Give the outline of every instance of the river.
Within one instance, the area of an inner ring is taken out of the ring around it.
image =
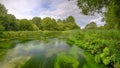
[[[69,46],[66,42],[66,41],[61,39],[53,38],[54,39],[42,40],[37,40],[27,41],[23,43],[18,42],[18,43],[14,45],[16,46],[10,49],[7,49],[5,55],[4,53],[4,57],[0,61],[0,68],[100,68],[99,66],[94,63],[90,57],[86,56],[86,54],[84,54],[84,50],[74,45],[73,46]]]

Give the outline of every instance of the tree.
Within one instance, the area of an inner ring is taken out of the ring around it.
[[[77,25],[73,16],[68,16],[65,21],[66,30],[79,29],[81,28]]]
[[[15,16],[11,14],[7,14],[7,10],[4,5],[0,4],[0,26],[1,24],[0,29],[3,30],[7,30],[5,31],[14,30],[18,30],[18,24],[16,22],[16,17]]]
[[[94,13],[103,13],[105,18],[106,24],[109,29],[113,28],[117,28],[120,29],[119,26],[120,28],[120,0],[77,0],[78,6],[78,7],[82,9],[82,13],[86,15],[94,15]],[[105,11],[101,10],[104,8],[105,8]],[[114,22],[114,26],[113,24]]]
[[[65,22],[62,21],[64,20],[58,19],[57,22],[57,30],[61,31],[65,30]]]
[[[4,5],[3,6],[0,2],[0,19],[3,20],[1,18],[5,17],[7,14],[7,10]]]
[[[56,26],[56,20],[54,19],[49,18],[51,17],[47,17],[43,19],[41,24],[42,28],[42,30],[54,30]]]
[[[41,28],[41,18],[39,17],[34,17],[32,20],[33,23],[38,27],[39,27],[40,30]]]
[[[0,22],[0,31],[3,31],[5,28],[4,27]]]
[[[96,23],[94,22],[92,22],[88,24],[85,26],[85,29],[96,29],[97,27]]]
[[[20,30],[25,31],[30,31],[39,30],[39,28],[31,21],[26,19],[22,19],[21,21],[20,19]]]
[[[7,14],[7,8],[6,10],[5,6],[0,3],[0,31],[3,31],[5,28],[2,23],[5,21],[4,19]]]
[[[4,17],[4,22],[2,23],[5,28],[6,31],[13,30],[18,30],[18,22],[17,24],[15,16],[11,14],[7,14],[5,18]]]
[[[60,18],[59,20],[58,18],[57,23],[62,23],[60,22],[64,23],[63,22]]]
[[[119,4],[115,3],[114,3],[109,6],[108,5],[108,10],[105,14],[106,18],[106,22],[107,22],[106,26],[108,29],[117,28],[115,29],[120,29],[120,5],[120,1],[118,1]]]
[[[73,16],[68,16],[66,19],[66,23],[75,23],[75,20]]]
[[[64,30],[65,30],[65,24],[61,22],[58,22],[57,25],[57,30],[61,30],[59,31]]]
[[[52,22],[52,26],[50,27],[53,27],[53,30],[57,30],[57,23],[55,19],[54,18],[50,21]]]
[[[65,20],[58,19],[57,21],[53,18],[47,17],[42,20],[41,19],[40,17],[35,17],[31,20],[24,19],[20,20],[21,19],[16,19],[16,17],[15,16],[11,14],[7,14],[7,9],[3,6],[5,5],[0,4],[0,31],[4,31],[2,30],[8,31],[12,31],[10,30],[14,31],[12,30],[17,31],[17,30],[28,31],[26,30],[30,31],[42,29],[40,30],[66,30],[79,29],[79,27],[76,23],[74,17],[72,16],[67,17]]]

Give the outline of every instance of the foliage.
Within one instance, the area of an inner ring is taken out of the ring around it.
[[[75,23],[75,20],[73,16],[68,16],[65,23]]]
[[[15,45],[15,43],[10,41],[0,41],[0,49],[9,49],[14,47]]]
[[[120,35],[119,37],[120,32],[117,30],[99,30],[95,29],[97,30],[84,30],[73,32],[71,34],[67,41],[68,44],[72,45],[76,45],[82,48],[87,52],[93,55],[94,57],[95,62],[102,64],[103,64],[109,68],[110,67],[119,66],[120,64],[117,63],[120,63],[120,58],[119,60],[120,54],[120,48],[119,50],[120,44],[119,46]],[[120,67],[115,67],[118,68]]]
[[[65,23],[66,30],[77,29],[79,29],[79,26],[77,25],[73,16],[68,16],[65,21],[64,23]]]
[[[65,26],[64,23],[60,22],[58,22],[57,25],[57,30],[65,30]]]
[[[0,3],[0,31],[3,31],[5,28],[2,23],[4,22],[4,19],[7,13],[7,8],[6,10],[5,6]]]
[[[3,20],[1,19],[5,17],[7,13],[7,8],[6,10],[5,6],[0,3],[0,20]]]
[[[26,19],[22,19],[21,21],[20,19],[20,30],[25,31],[30,31],[39,30],[39,28],[34,24],[30,21]]]
[[[107,9],[107,12],[105,14],[107,24],[106,25],[107,29],[115,29],[113,28],[117,29],[120,29],[120,9],[119,11],[120,8],[119,3],[120,5],[120,1],[115,0],[111,3],[110,3]]]
[[[34,17],[32,20],[33,23],[40,29],[41,29],[41,18],[39,17]]]
[[[18,24],[16,21],[16,20],[15,16],[11,14],[7,14],[5,18],[5,21],[2,23],[5,28],[6,31],[14,30],[18,30],[19,25]]]
[[[93,0],[88,0],[90,1],[86,0],[77,0],[78,4],[76,5],[80,6],[78,7],[82,9],[82,13],[86,15],[90,15],[88,14],[93,15],[96,11],[98,13],[102,12],[102,8],[105,7],[107,7],[109,3],[109,0],[95,0],[97,1]],[[111,0],[111,1],[112,1],[113,0]]]
[[[70,68],[78,68],[79,62],[76,58],[65,54],[66,53],[60,53],[56,59],[55,68],[61,68],[61,67],[65,68],[69,67]]]
[[[3,31],[5,28],[1,23],[0,26],[0,31]]]
[[[93,15],[97,12],[98,13],[103,13],[104,17],[105,17],[106,25],[107,25],[106,28],[111,29],[120,29],[119,26],[120,28],[120,22],[119,24],[120,20],[120,4],[119,6],[120,2],[119,0],[77,0],[77,3],[78,7],[82,9],[82,13],[86,15]],[[106,10],[103,10],[104,9]]]
[[[29,31],[44,30],[50,30],[48,31],[58,30],[62,31],[67,30],[80,29],[78,25],[77,25],[73,16],[69,16],[69,17],[65,19],[67,20],[61,20],[59,18],[57,22],[56,19],[48,17],[46,17],[42,19],[39,17],[33,17],[32,20],[24,19],[16,19],[16,18],[15,16],[11,14],[7,14],[7,11],[5,7],[3,6],[5,5],[0,4],[0,31],[4,31],[2,30],[7,31]]]
[[[96,30],[79,30],[63,31],[20,31],[16,32],[15,30],[15,32],[11,31],[3,32],[0,34],[1,35],[0,37],[0,41],[6,41],[5,42],[8,40],[19,40],[23,42],[29,40],[27,41],[37,39],[41,40],[42,39],[54,38],[55,37],[60,38],[64,37],[63,38],[67,39],[67,43],[71,45],[71,47],[73,47],[72,45],[76,45],[81,48],[84,49],[85,53],[86,51],[87,53],[92,55],[93,59],[88,59],[86,56],[86,61],[92,61],[91,63],[95,61],[95,62],[100,64],[104,67],[110,68],[111,67],[115,68],[119,68],[120,64],[119,65],[120,61],[120,41],[119,43],[120,37],[120,32],[117,30],[100,30],[94,29]],[[57,58],[56,61],[56,62],[55,66],[59,66],[57,67],[59,68],[63,62],[63,60],[65,60],[67,61],[64,61],[65,65],[63,63],[63,67],[64,66],[66,66],[69,62],[72,63],[73,67],[75,66],[73,65],[77,66],[78,59],[79,58],[75,55],[80,52],[76,49],[71,49],[69,52],[69,54],[64,53],[60,53]],[[4,44],[1,42],[1,46],[0,44],[1,49],[9,48],[13,47],[12,43],[9,44],[11,45],[3,46],[7,44],[4,43]],[[93,67],[94,68],[92,64],[90,64],[91,68]],[[82,67],[88,68],[86,66],[88,65],[86,65]],[[68,60],[72,58],[73,60]],[[75,65],[74,63],[75,61]],[[79,64],[81,64],[80,62]],[[74,56],[74,59],[73,58]]]
[[[94,22],[92,22],[88,24],[85,26],[85,29],[96,29],[97,27],[96,23]]]
[[[60,38],[63,37],[70,37],[67,39],[67,43],[71,45],[76,45],[82,48],[87,52],[93,55],[94,57],[95,62],[104,65],[104,67],[108,67],[119,68],[120,66],[120,41],[119,43],[120,38],[120,34],[119,30],[115,30],[116,29],[120,29],[120,5],[119,7],[120,1],[118,0],[78,0],[78,7],[82,9],[82,13],[86,15],[92,15],[96,12],[100,13],[105,6],[105,19],[106,23],[105,27],[103,27],[99,28],[103,30],[98,30],[94,28],[98,27],[96,25],[94,22],[92,22],[86,26],[84,30],[80,30],[72,31],[65,32],[65,30],[68,30],[79,29],[78,25],[77,25],[73,16],[70,16],[68,17],[64,20],[58,19],[57,21],[53,18],[47,17],[43,19],[39,18],[40,17],[35,17],[31,20],[23,19],[16,19],[16,17],[15,16],[11,14],[7,14],[7,11],[4,5],[0,4],[0,31],[9,31],[7,32],[1,32],[0,35],[0,41],[7,41],[17,39],[24,41],[34,39],[46,39],[56,37]],[[77,68],[78,64],[79,66],[78,58],[74,57],[76,56],[67,55],[64,53],[60,53],[57,58],[56,61],[55,67],[58,68],[60,68],[61,64],[64,67],[68,66],[70,62],[73,65],[69,67]],[[9,42],[10,46],[5,43],[0,42],[0,47],[1,49],[5,49],[13,47],[13,43]],[[112,29],[110,30],[105,30],[105,28]],[[10,31],[19,31],[17,32],[8,32]],[[85,30],[87,29],[93,29],[95,30]],[[39,30],[43,30],[43,32],[41,31],[37,31]],[[77,50],[72,50],[75,51]],[[113,28],[114,30],[112,30]],[[64,32],[62,32],[63,30]],[[63,63],[64,61],[64,65]],[[60,31],[57,31],[58,30]],[[4,46],[5,45],[7,46]]]
[[[56,25],[56,21],[55,20],[50,18],[51,17],[47,17],[43,19],[41,24],[42,28],[42,30],[54,30]]]

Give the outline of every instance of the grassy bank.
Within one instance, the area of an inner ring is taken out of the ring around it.
[[[54,37],[60,38],[61,36],[61,39],[63,35],[64,37],[68,35],[69,33],[68,32],[70,31],[7,31],[5,32],[0,32],[0,41],[8,40],[19,39],[24,39],[22,38],[31,39],[29,38],[33,39],[31,38],[38,39],[39,39],[43,37],[49,37],[56,38]]]
[[[120,68],[120,40],[119,42],[120,38],[120,32],[117,30],[81,30],[83,31],[78,31],[71,33],[71,34],[68,39],[67,42],[68,44],[72,45],[76,45],[82,48],[87,52],[93,55],[94,57],[95,62],[100,64],[104,64],[105,67],[112,68]]]
[[[24,42],[32,40],[45,40],[49,38],[67,38],[69,34],[70,31],[3,31],[5,32],[0,32],[0,49],[6,49],[14,47],[16,43],[21,42],[21,43]]]

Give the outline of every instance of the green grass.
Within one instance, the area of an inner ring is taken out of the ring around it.
[[[2,61],[7,51],[6,49],[0,49],[0,61]]]
[[[120,58],[120,40],[119,42],[120,38],[120,32],[117,30],[81,30],[72,32],[71,33],[68,39],[67,38],[67,43],[71,45],[76,45],[84,49],[84,50],[92,55],[93,55],[94,59],[95,62],[96,60],[96,63],[101,64],[102,64],[106,67],[107,66],[109,68],[113,66],[113,67],[116,66],[115,68],[119,68]]]
[[[1,32],[0,35],[0,41],[8,40],[15,39],[28,38],[36,38],[37,39],[41,37],[58,37],[66,35],[68,35],[68,32],[70,31],[4,31],[6,32]]]

